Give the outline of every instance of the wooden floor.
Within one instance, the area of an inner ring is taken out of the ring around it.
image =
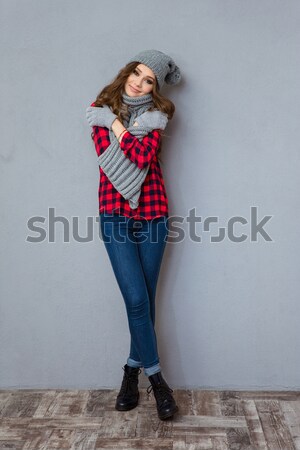
[[[71,449],[81,450],[106,449],[128,449],[178,450],[215,449],[252,450],[256,449],[273,450],[300,449],[300,392],[278,391],[236,391],[174,390],[173,394],[179,407],[179,412],[171,419],[161,421],[157,416],[155,399],[152,391],[148,399],[146,388],[140,388],[140,401],[138,407],[130,411],[120,412],[113,408],[118,390],[0,390],[0,449],[46,450]]]

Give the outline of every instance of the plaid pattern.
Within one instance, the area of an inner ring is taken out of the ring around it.
[[[146,167],[150,162],[150,166],[146,177],[141,189],[141,194],[139,200],[139,205],[137,209],[131,209],[128,200],[125,200],[120,193],[116,190],[99,165],[100,179],[98,192],[99,206],[99,214],[104,212],[108,214],[115,212],[138,220],[143,219],[151,219],[161,216],[168,216],[168,200],[161,169],[156,153],[160,142],[160,135],[158,130],[154,130],[145,136],[141,141],[130,133],[125,132],[121,141],[120,146],[126,156],[141,168]],[[94,126],[92,135],[95,145],[97,156],[101,155],[110,144],[109,131],[107,127],[102,127]]]

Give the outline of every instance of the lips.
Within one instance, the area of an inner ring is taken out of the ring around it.
[[[135,89],[131,86],[130,87],[133,91],[133,92],[137,93],[141,93],[139,91]]]

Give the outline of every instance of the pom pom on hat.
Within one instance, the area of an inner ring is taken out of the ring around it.
[[[170,85],[174,85],[178,84],[181,80],[182,77],[181,74],[179,67],[176,65],[174,65],[174,69],[168,73],[167,74],[165,78],[165,82]]]

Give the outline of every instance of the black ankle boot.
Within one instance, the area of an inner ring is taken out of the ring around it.
[[[157,405],[157,410],[159,418],[163,420],[171,416],[179,410],[179,409],[172,395],[173,390],[169,387],[163,377],[161,372],[158,372],[148,377],[151,384],[147,389],[148,397],[153,388],[153,390]]]
[[[138,376],[141,372],[141,369],[128,366],[126,363],[123,368],[124,372],[121,387],[115,403],[115,409],[122,411],[126,411],[135,408],[138,404],[139,395],[138,386]]]

